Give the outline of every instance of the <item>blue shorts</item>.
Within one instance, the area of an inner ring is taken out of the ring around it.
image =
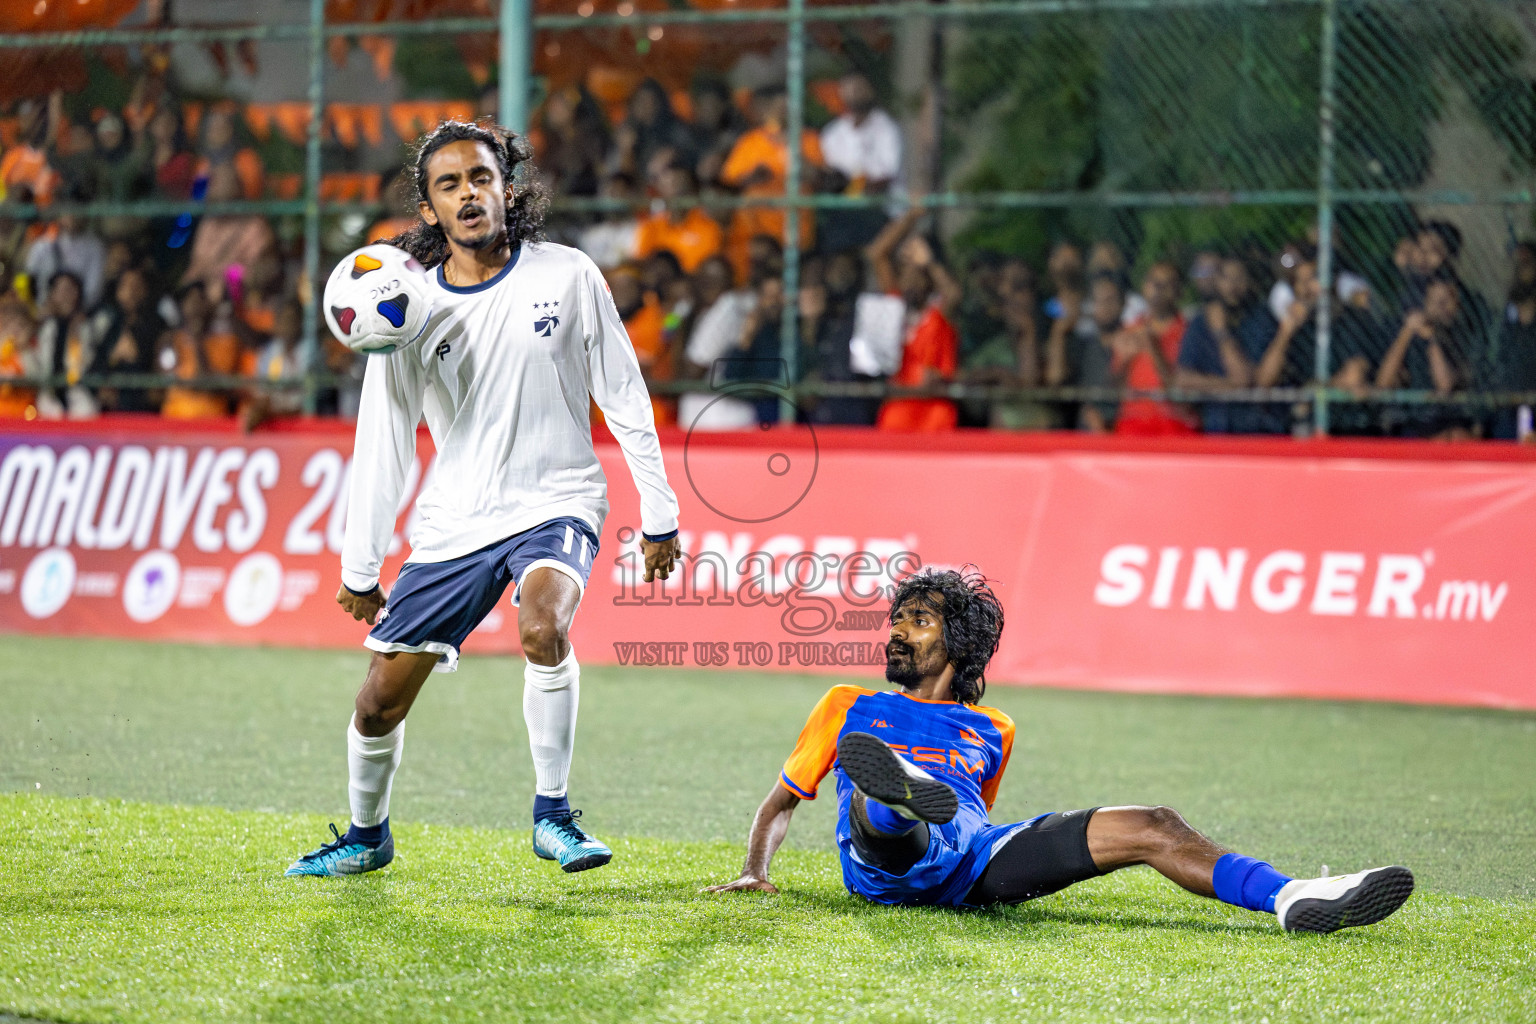
[[[517,582],[511,603],[519,604],[521,581],[529,570],[545,567],[567,574],[584,591],[598,548],[598,538],[589,525],[579,518],[565,517],[551,520],[462,557],[442,562],[405,563],[376,625],[365,640],[365,646],[379,652],[433,652],[439,655],[436,671],[455,671],[460,644],[498,604],[508,585]]]
[[[851,893],[881,904],[961,906],[974,884],[985,870],[994,852],[1019,831],[1032,825],[1034,821],[994,825],[985,821],[965,821],[962,813],[950,824],[929,826],[929,844],[925,854],[902,875],[893,875],[862,860],[847,836],[839,835],[839,846],[845,884]]]
[[[1054,893],[1069,886],[1104,874],[1093,860],[1087,839],[1088,825],[1098,808],[1041,814],[1022,822],[994,825],[969,813],[965,805],[950,824],[929,827],[929,847],[903,875],[894,875],[862,860],[848,836],[838,833],[845,883],[849,891],[879,904],[975,906],[1019,903]]]

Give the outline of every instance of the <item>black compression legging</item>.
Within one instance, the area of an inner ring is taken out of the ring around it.
[[[985,870],[966,896],[967,905],[1016,904],[1051,894],[1075,883],[1102,875],[1090,854],[1086,836],[1088,822],[1098,808],[1048,814],[1015,833],[993,854]]]

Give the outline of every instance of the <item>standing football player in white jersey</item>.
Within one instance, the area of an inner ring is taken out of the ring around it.
[[[592,567],[608,506],[604,476],[591,439],[589,395],[603,412],[640,492],[645,579],[667,578],[678,554],[678,504],[666,478],[649,397],[631,345],[597,266],[578,250],[541,241],[544,196],[534,177],[514,186],[513,170],[532,155],[525,141],[502,129],[449,121],[422,139],[413,168],[421,221],[392,242],[429,268],[434,313],[420,339],[385,355],[369,356],[357,426],[338,604],[374,627],[365,643],[374,653],[347,731],[351,824],[347,831],[291,865],[288,875],[342,875],[377,870],[394,858],[388,799],[403,747],[404,719],[432,669],[456,669],[459,646],[512,585],[525,664],[524,711],[536,774],[533,852],[571,872],[606,864],[612,851],[581,828],[565,796],[577,720],[579,667],[567,635]],[[435,470],[420,496],[410,558],[387,596],[377,580],[415,451],[416,425],[424,414],[437,451]]]

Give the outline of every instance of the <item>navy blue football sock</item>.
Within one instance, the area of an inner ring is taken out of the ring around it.
[[[1281,888],[1292,879],[1278,871],[1268,863],[1233,853],[1228,853],[1219,858],[1213,869],[1213,887],[1217,898],[1229,904],[1252,910],[1274,913],[1275,900]]]
[[[533,816],[535,824],[545,819],[568,816],[572,813],[566,796],[550,797],[536,794],[534,799]]]
[[[885,835],[893,836],[902,835],[912,830],[918,823],[899,814],[888,806],[871,799],[865,799],[865,813],[872,828]]]
[[[343,838],[348,842],[355,842],[375,847],[381,844],[389,834],[389,821],[387,817],[383,822],[372,826],[360,826],[352,822]]]

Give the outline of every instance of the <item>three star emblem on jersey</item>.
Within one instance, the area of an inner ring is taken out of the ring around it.
[[[559,306],[558,300],[534,304],[536,318],[532,326],[537,336],[550,337],[560,321],[557,311]],[[550,312],[536,312],[544,309]]]

